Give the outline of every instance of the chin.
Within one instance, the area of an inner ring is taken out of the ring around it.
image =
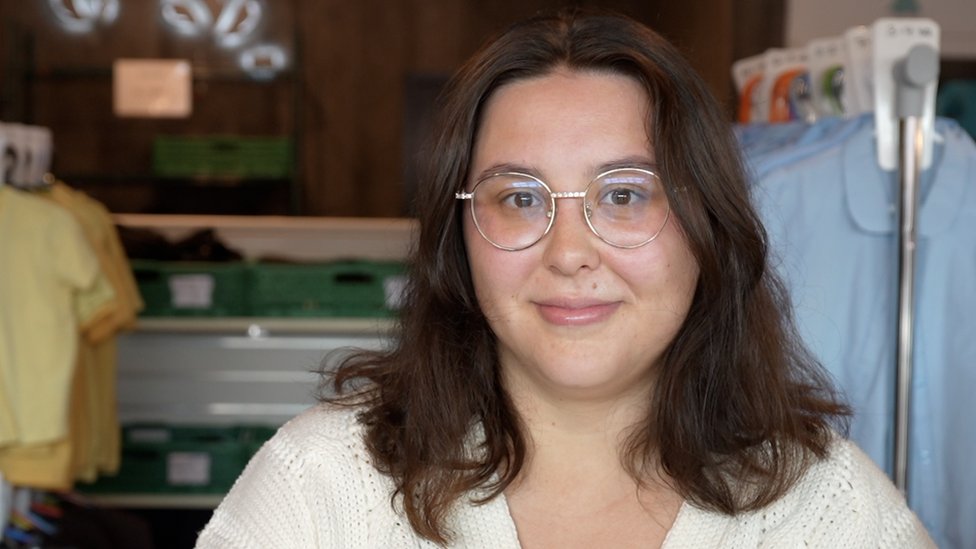
[[[647,376],[637,375],[633,372],[624,372],[609,368],[603,369],[596,368],[583,370],[574,369],[571,365],[566,368],[544,374],[551,390],[556,393],[585,398],[609,398],[630,394],[645,383],[641,383]]]

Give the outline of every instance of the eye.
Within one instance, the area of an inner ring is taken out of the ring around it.
[[[605,189],[600,198],[600,204],[607,206],[634,206],[648,198],[648,189],[640,189],[632,187],[616,186]]]
[[[519,217],[534,216],[546,211],[551,201],[548,191],[542,183],[520,174],[498,174],[483,180],[475,188],[476,200],[476,206],[496,215],[515,216]]]
[[[527,208],[539,205],[541,201],[538,196],[529,192],[522,191],[518,192],[514,192],[504,197],[503,201],[505,204],[513,206],[517,208]]]
[[[615,205],[625,205],[630,203],[634,198],[634,192],[628,189],[614,189],[607,193],[606,200]]]

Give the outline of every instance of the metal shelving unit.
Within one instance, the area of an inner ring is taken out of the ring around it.
[[[292,38],[292,69],[275,73],[271,78],[251,76],[241,70],[214,70],[207,67],[194,66],[193,83],[195,89],[211,86],[229,86],[259,90],[288,85],[290,97],[290,132],[280,135],[292,140],[292,167],[290,176],[273,178],[228,176],[164,177],[152,174],[150,168],[137,172],[107,169],[70,173],[55,173],[60,179],[100,199],[98,190],[126,186],[151,190],[155,193],[191,192],[217,188],[249,196],[240,200],[240,204],[262,204],[249,195],[260,192],[269,195],[267,202],[283,202],[288,215],[299,215],[303,212],[302,165],[303,98],[302,65],[302,52],[299,33],[295,32]],[[103,66],[38,67],[35,60],[33,35],[11,23],[4,25],[7,60],[0,100],[3,110],[0,121],[44,125],[45,120],[39,120],[36,95],[39,86],[51,84],[67,87],[105,83],[106,93],[111,93],[112,68]],[[179,126],[179,121],[167,120],[159,124],[167,127],[166,133],[173,133],[172,126]],[[220,214],[251,214],[263,212],[239,211],[198,212]],[[231,133],[215,127],[210,134]],[[57,148],[57,130],[55,126],[55,144]],[[164,211],[153,213],[177,213]]]

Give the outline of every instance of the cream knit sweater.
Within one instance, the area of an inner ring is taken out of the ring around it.
[[[403,516],[391,507],[392,481],[373,467],[362,439],[362,430],[355,417],[356,411],[321,404],[289,422],[257,453],[198,538],[197,549],[281,549],[435,548],[434,544],[417,536]],[[855,445],[838,437],[827,460],[816,463],[787,495],[760,511],[732,517],[705,511],[685,502],[664,542],[664,549],[689,548],[900,548],[935,547],[926,532],[892,484]],[[517,532],[502,495],[483,505],[459,504],[452,523],[455,548],[519,548]]]

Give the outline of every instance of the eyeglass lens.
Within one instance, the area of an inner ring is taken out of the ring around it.
[[[587,187],[582,208],[587,222],[594,233],[611,245],[622,247],[635,247],[649,242],[661,231],[669,216],[668,202],[660,179],[652,172],[634,169],[612,170],[600,176]],[[472,211],[475,223],[483,236],[497,247],[513,250],[525,249],[538,241],[549,231],[554,219],[555,202],[550,191],[543,182],[527,175],[504,173],[491,176],[478,183],[473,190]]]

